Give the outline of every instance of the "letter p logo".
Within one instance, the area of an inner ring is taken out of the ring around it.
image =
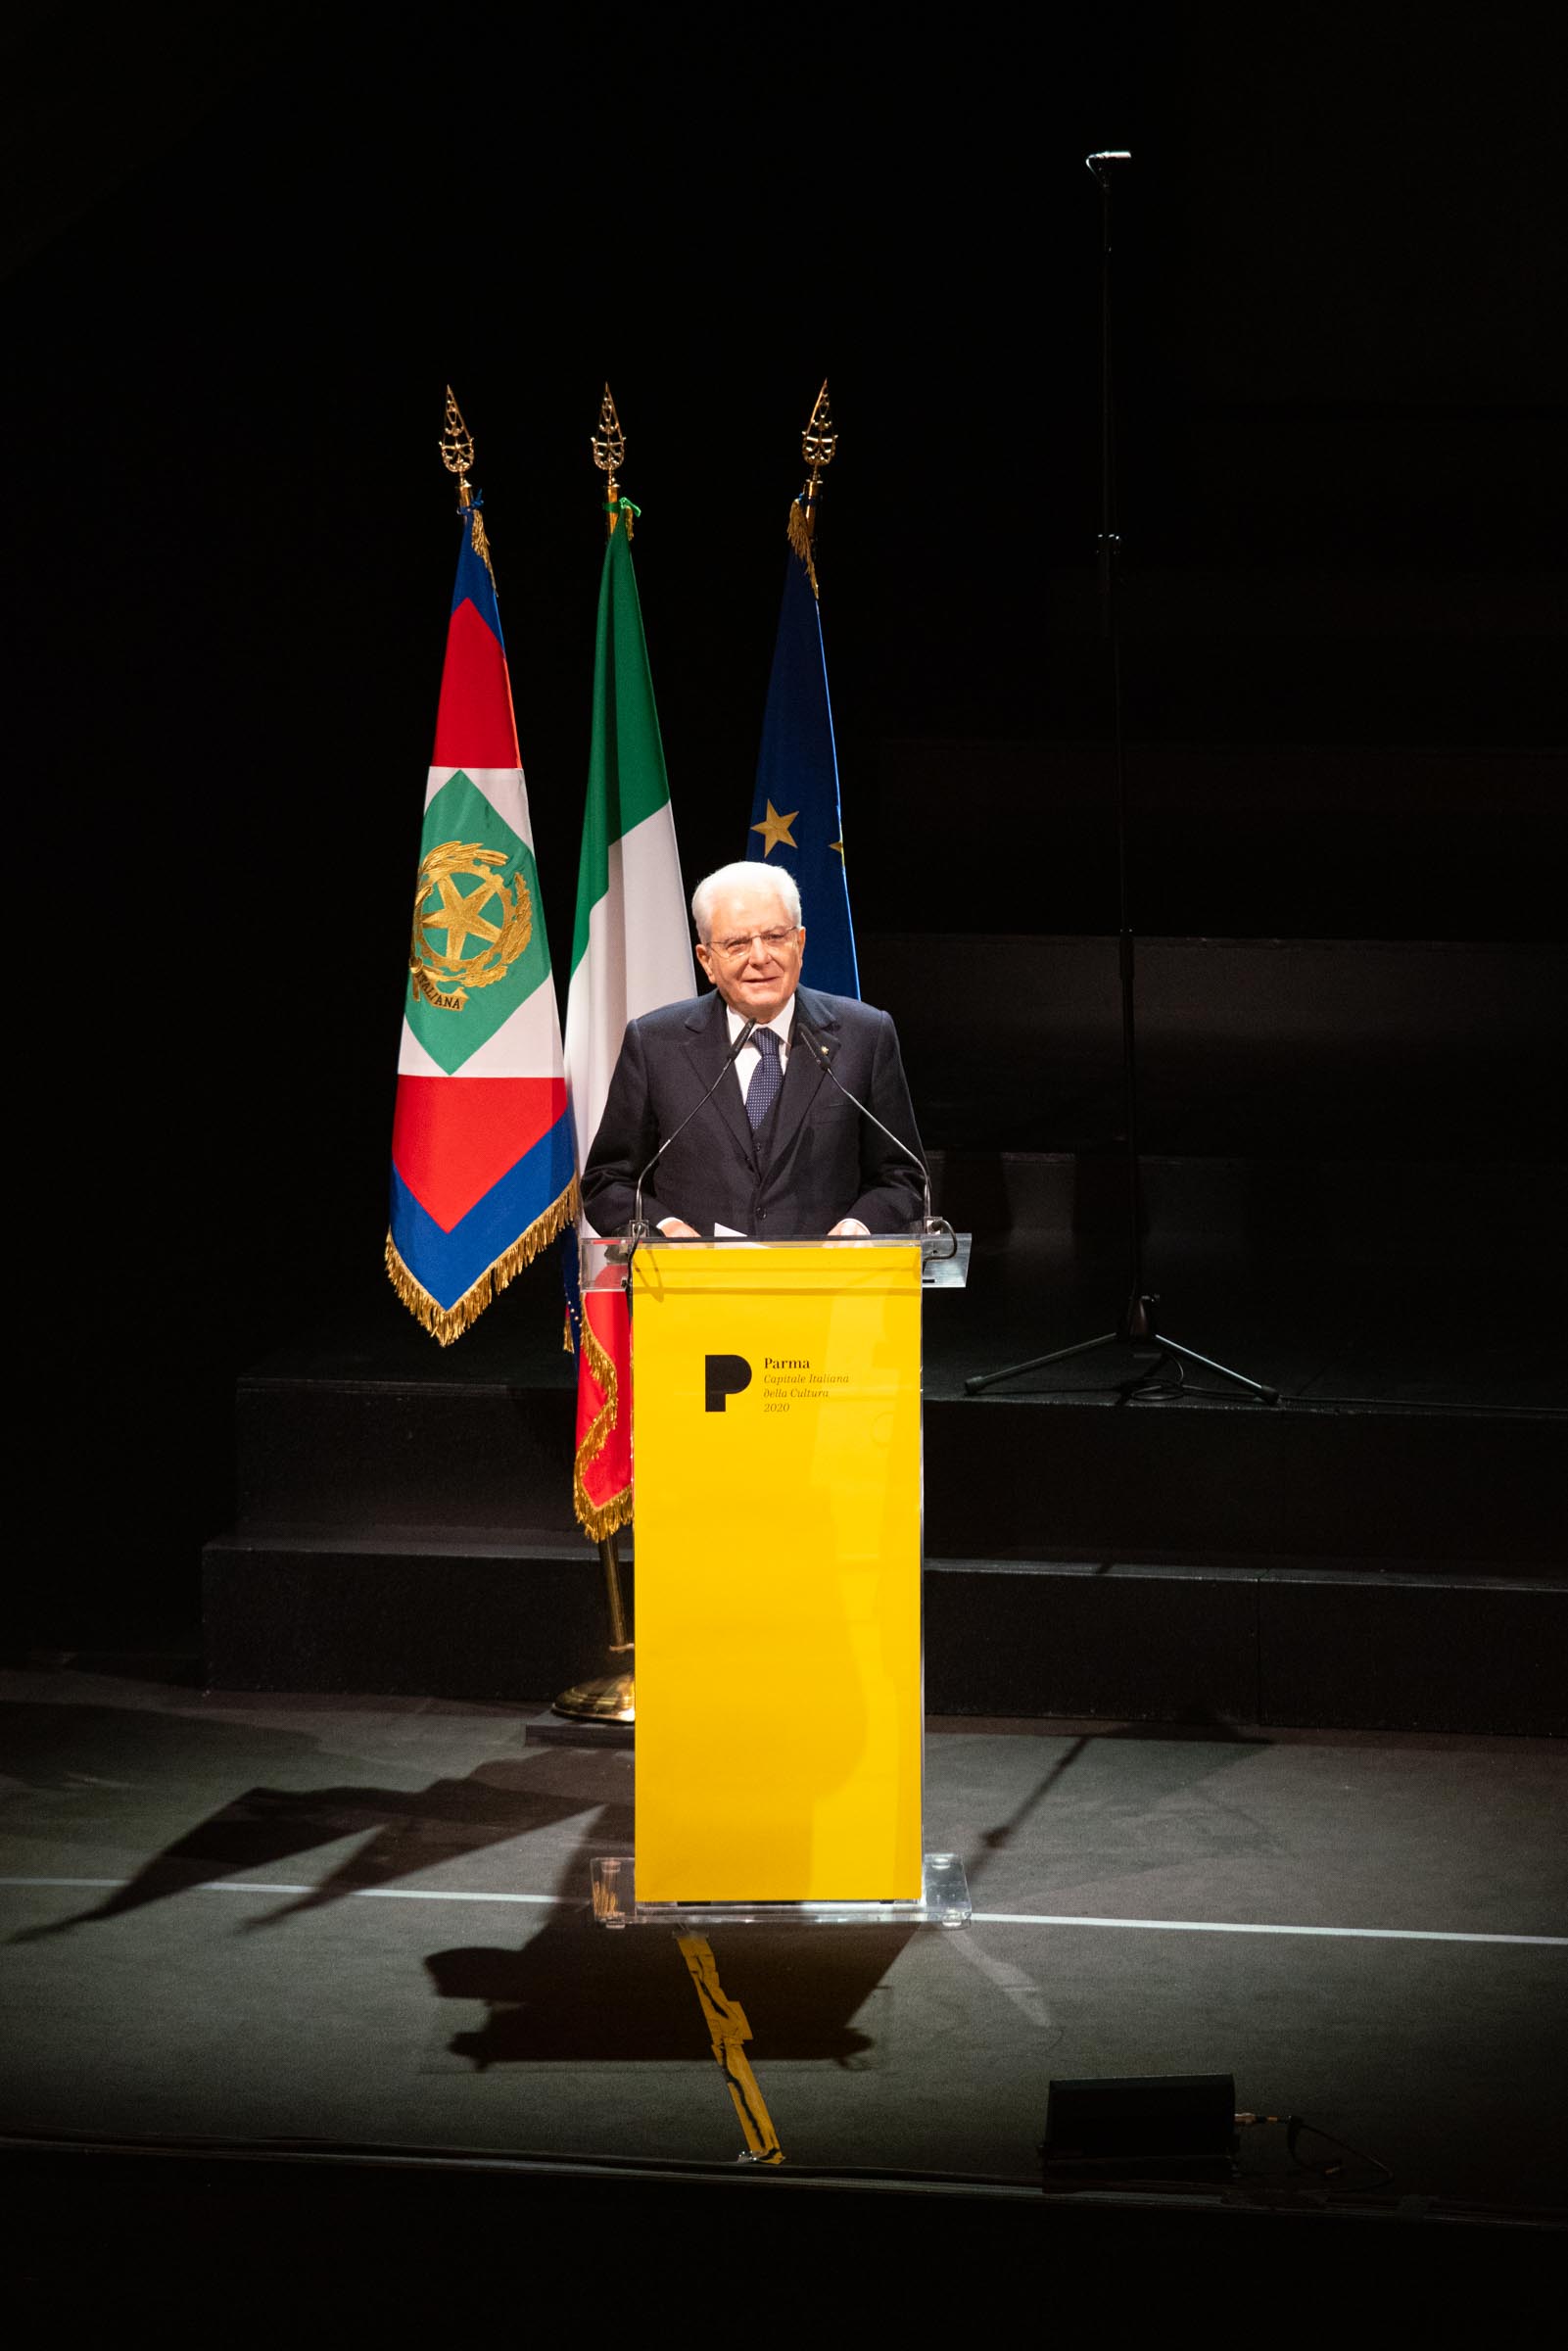
[[[741,1394],[749,1385],[752,1377],[751,1365],[738,1355],[710,1354],[705,1357],[705,1410],[710,1413],[724,1413],[728,1397]]]

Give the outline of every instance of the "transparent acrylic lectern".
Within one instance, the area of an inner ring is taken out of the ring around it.
[[[971,1910],[962,1861],[923,1850],[923,1768],[921,1325],[924,1288],[958,1286],[967,1271],[968,1240],[939,1234],[833,1242],[665,1241],[590,1245],[584,1286],[625,1280],[630,1290],[634,1403],[637,1689],[635,1854],[601,1856],[594,1865],[594,1917],[606,1926],[761,1921],[966,1923]]]

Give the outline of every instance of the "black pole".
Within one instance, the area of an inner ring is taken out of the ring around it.
[[[1101,440],[1101,505],[1098,562],[1102,637],[1108,644],[1113,736],[1118,899],[1118,964],[1121,1013],[1128,1245],[1128,1288],[1119,1335],[1144,1336],[1150,1319],[1144,1303],[1143,1229],[1135,1014],[1135,941],[1131,919],[1128,863],[1128,827],[1120,625],[1120,542],[1117,528],[1112,283],[1114,166],[1131,158],[1102,153],[1087,160],[1100,185],[1102,225],[1100,413]]]
[[[1279,1391],[1188,1347],[1157,1330],[1159,1299],[1145,1292],[1135,1002],[1135,943],[1131,916],[1128,864],[1129,816],[1125,774],[1118,514],[1116,457],[1114,359],[1112,333],[1112,188],[1117,169],[1132,161],[1126,151],[1099,151],[1084,159],[1101,191],[1101,525],[1097,544],[1102,634],[1108,645],[1115,785],[1118,901],[1118,961],[1121,1006],[1123,1107],[1125,1133],[1128,1289],[1117,1329],[1001,1369],[970,1376],[964,1383],[968,1395],[1104,1348],[1134,1342],[1156,1358],[1148,1370],[1121,1385],[1122,1397],[1162,1393],[1154,1384],[1167,1365],[1179,1386],[1185,1362],[1212,1370],[1269,1405],[1279,1403]]]

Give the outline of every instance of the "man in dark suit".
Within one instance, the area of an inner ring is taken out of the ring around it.
[[[595,1230],[608,1233],[632,1221],[638,1175],[691,1112],[697,1111],[649,1177],[642,1196],[642,1218],[669,1238],[735,1232],[771,1240],[907,1230],[922,1212],[921,1176],[913,1161],[854,1107],[839,1086],[863,1100],[893,1133],[921,1148],[893,1025],[886,1014],[853,1000],[798,988],[805,939],[798,891],[788,872],[750,861],[719,869],[693,892],[696,954],[715,993],[663,1008],[630,1022],[581,1185],[585,1212]],[[697,1109],[748,1020],[758,1025],[703,1108]],[[815,1035],[809,1047],[799,1031],[802,1021]]]

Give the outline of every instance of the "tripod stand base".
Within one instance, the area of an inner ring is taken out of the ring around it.
[[[1154,1384],[1164,1363],[1174,1360],[1179,1364],[1192,1363],[1230,1381],[1269,1406],[1280,1404],[1280,1391],[1200,1353],[1157,1330],[1155,1313],[1160,1300],[1146,1295],[1133,1299],[1119,1328],[1010,1367],[970,1376],[964,1383],[965,1394],[976,1395],[999,1383],[1038,1372],[1063,1362],[1117,1346],[1156,1349],[1155,1362],[1133,1380],[1121,1384],[1121,1391],[1128,1401]]]

